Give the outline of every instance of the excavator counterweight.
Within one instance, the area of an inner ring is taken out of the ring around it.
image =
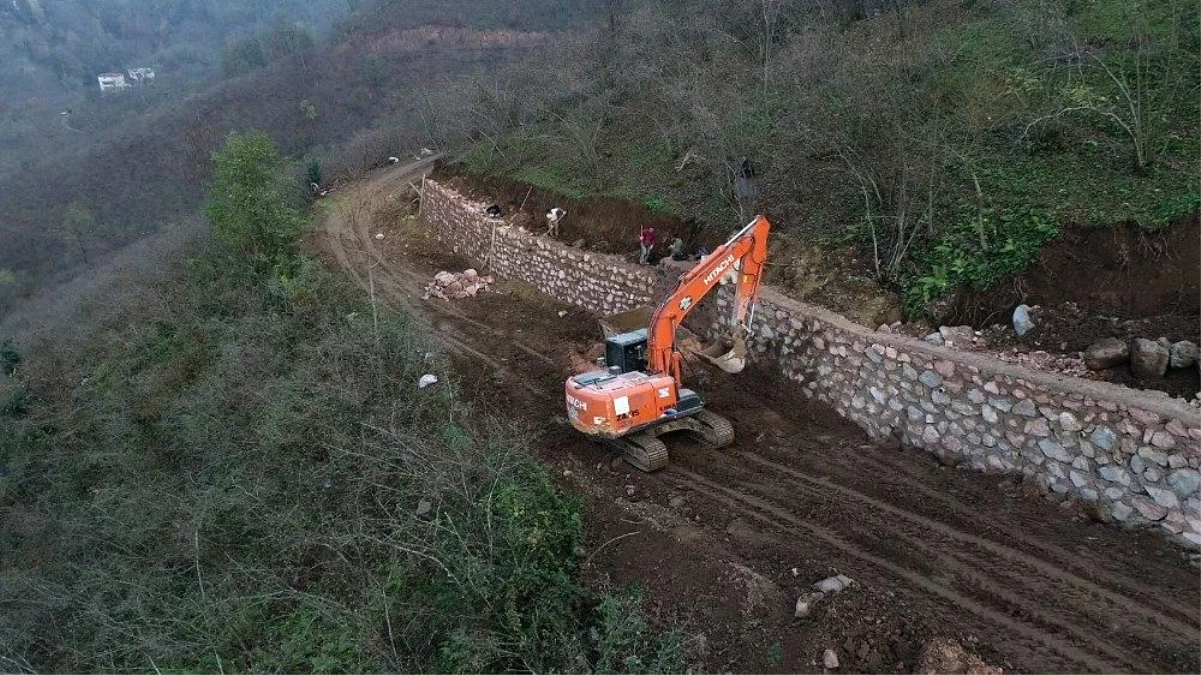
[[[764,216],[759,216],[680,277],[671,293],[654,309],[647,327],[607,336],[604,368],[569,377],[565,389],[568,418],[575,429],[590,437],[619,446],[628,462],[642,471],[654,471],[668,464],[668,449],[658,437],[674,431],[688,431],[713,449],[728,446],[735,439],[730,421],[705,408],[700,395],[682,385],[682,357],[676,345],[676,331],[699,302],[721,284],[735,283],[735,293],[728,335],[697,355],[728,373],[739,373],[746,365],[747,348],[745,343],[763,275],[770,224]]]

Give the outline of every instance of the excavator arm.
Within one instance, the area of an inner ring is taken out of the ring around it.
[[[681,276],[675,288],[655,310],[648,328],[648,372],[670,374],[678,385],[681,381],[681,359],[675,344],[676,330],[696,305],[711,292],[731,277],[737,285],[730,319],[731,333],[734,342],[739,342],[748,328],[748,319],[758,295],[764,272],[767,253],[767,240],[770,224],[766,217],[760,215],[707,256],[696,266]]]

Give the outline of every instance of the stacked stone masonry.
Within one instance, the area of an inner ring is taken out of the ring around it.
[[[1026,369],[981,354],[955,351],[903,336],[872,331],[831,312],[789,298],[764,287],[753,323],[752,356],[799,385],[808,397],[822,401],[878,439],[892,437],[980,471],[1026,475],[1049,490],[1093,502],[1110,521],[1129,527],[1156,527],[1181,544],[1201,549],[1201,412],[1166,395]],[[675,280],[661,268],[636,266],[615,256],[586,252],[487,217],[480,204],[430,180],[426,182],[420,218],[458,251],[488,266],[494,274],[527,282],[553,298],[605,315],[649,304],[661,298]],[[721,317],[731,304],[727,288],[700,305],[689,319],[689,327],[710,339],[727,328]]]

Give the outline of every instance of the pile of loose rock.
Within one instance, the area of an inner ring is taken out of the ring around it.
[[[923,340],[932,344],[964,350],[978,349],[986,347],[987,343],[983,338],[981,332],[974,330],[971,326],[964,325],[960,326],[941,326],[938,331],[925,336]]]
[[[424,291],[423,299],[438,298],[446,300],[474,297],[479,293],[487,291],[495,279],[491,276],[480,276],[475,269],[468,269],[459,274],[446,271],[439,271]]]
[[[1068,354],[1051,353],[1044,350],[1024,351],[1017,348],[1012,348],[993,353],[997,359],[1043,371],[1052,372],[1074,377],[1088,377],[1090,372],[1083,359],[1079,356],[1079,352]]]
[[[1135,376],[1141,379],[1146,379],[1163,377],[1168,370],[1195,367],[1198,361],[1198,345],[1190,341],[1172,342],[1162,337],[1157,340],[1137,338],[1128,343],[1115,338],[1106,338],[1091,345],[1084,353],[1085,364],[1092,370],[1104,370],[1127,363]]]
[[[914,672],[923,674],[946,673],[965,673],[969,675],[1000,675],[1004,672],[1003,668],[986,663],[977,655],[969,651],[956,641],[943,637],[937,637],[925,644],[919,656],[919,664]]]

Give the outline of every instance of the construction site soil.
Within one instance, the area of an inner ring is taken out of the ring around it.
[[[936,638],[954,639],[989,663],[1011,672],[1197,672],[1201,667],[1201,588],[1188,555],[1152,532],[1123,531],[1091,520],[1086,507],[1073,501],[1056,503],[1010,477],[956,470],[919,451],[870,443],[863,433],[826,406],[807,401],[780,376],[754,369],[735,377],[692,367],[686,379],[735,425],[738,441],[724,451],[704,451],[684,441],[672,443],[672,463],[662,472],[641,475],[624,464],[615,454],[580,437],[564,421],[562,389],[572,356],[600,340],[594,316],[551,300],[530,287],[503,280],[481,297],[451,302],[420,299],[425,284],[440,269],[459,271],[478,262],[459,258],[411,218],[376,220],[361,205],[408,202],[402,190],[429,165],[419,164],[379,172],[328,207],[320,239],[325,255],[385,305],[427,322],[452,357],[460,390],[475,406],[527,429],[533,450],[567,491],[582,499],[586,521],[585,581],[601,587],[641,587],[649,614],[657,621],[681,620],[702,639],[705,671],[822,672],[823,651],[833,649],[845,672],[915,672],[922,648]],[[835,574],[851,576],[854,586],[823,598],[804,619],[793,616],[796,600],[816,581]]]
[[[724,241],[723,237],[705,233],[698,224],[653,211],[645,206],[617,198],[599,198],[575,199],[504,177],[470,172],[460,163],[437,162],[432,173],[433,178],[481,201],[499,206],[510,223],[537,232],[545,231],[547,224],[543,214],[556,207],[566,210],[567,214],[562,220],[557,238],[569,242],[583,240],[583,246],[599,252],[625,254],[638,250],[638,237],[642,228],[654,228],[661,243],[665,246],[676,236],[683,238],[690,246],[707,245],[710,249]]]
[[[1201,214],[1192,214],[1155,233],[1121,225],[1110,228],[1071,228],[1041,250],[1038,261],[1023,273],[1004,280],[985,291],[966,291],[958,295],[944,322],[950,325],[966,324],[985,329],[997,323],[1007,326],[1011,313],[1018,304],[1038,305],[1033,330],[1019,338],[1010,330],[988,331],[990,348],[1042,349],[1054,353],[1078,353],[1106,336],[1128,341],[1138,338],[1201,341]],[[1201,390],[1201,379],[1196,368],[1171,370],[1162,378],[1140,380],[1124,365],[1099,373],[1096,377],[1135,388],[1163,390],[1171,395],[1191,399]]]

